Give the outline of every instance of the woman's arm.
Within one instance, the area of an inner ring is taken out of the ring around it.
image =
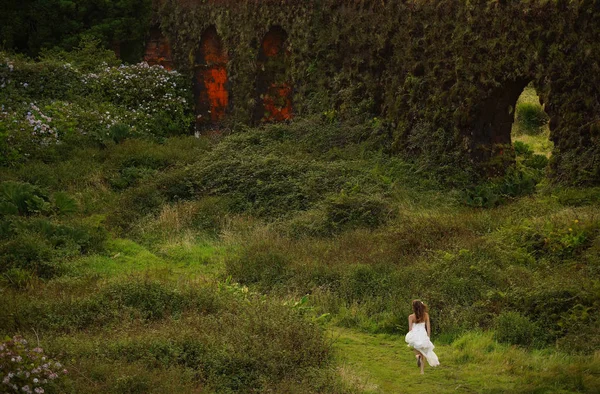
[[[426,320],[426,329],[428,336],[429,338],[430,336],[431,330],[430,326],[430,322],[429,315],[427,315]]]
[[[412,319],[412,315],[409,315],[408,319],[409,327],[409,333],[412,329],[413,322]]]

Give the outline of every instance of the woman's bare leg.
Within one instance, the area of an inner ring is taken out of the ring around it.
[[[413,349],[415,353],[415,356],[418,360],[418,365],[419,365],[421,370],[421,374],[424,374],[424,365],[425,359],[422,353],[414,349]]]

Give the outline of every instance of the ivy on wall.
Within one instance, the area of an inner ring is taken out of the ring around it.
[[[157,16],[163,32],[172,44],[175,62],[180,70],[189,69],[203,32],[214,25],[229,55],[228,71],[231,95],[230,121],[250,123],[257,104],[255,92],[260,44],[270,27],[279,26],[286,32],[289,55],[287,77],[294,89],[294,110],[296,114],[329,112],[341,117],[383,117],[393,128],[395,149],[419,158],[425,165],[438,170],[461,168],[491,174],[512,160],[510,143],[511,102],[528,82],[533,81],[551,118],[551,138],[555,144],[551,173],[556,180],[573,184],[600,184],[600,0],[534,0],[514,2],[505,0],[369,1],[316,0],[294,1],[213,0],[209,1],[164,0],[156,2]]]

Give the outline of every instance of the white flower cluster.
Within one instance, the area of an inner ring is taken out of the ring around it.
[[[32,129],[31,134],[34,138],[39,139],[43,144],[56,143],[59,138],[57,130],[50,125],[53,119],[44,114],[34,103],[30,103],[30,109],[26,115],[26,120]]]
[[[128,109],[142,111],[149,113],[177,111],[187,104],[185,93],[186,87],[181,74],[176,71],[169,71],[158,65],[150,66],[144,62],[138,64],[113,68],[108,67],[99,75],[89,74],[87,80],[97,78],[104,91],[109,92],[114,102],[125,105]]]
[[[14,70],[14,64],[6,58],[2,60],[2,63],[4,63],[8,69],[11,74]],[[10,81],[0,74],[0,88],[3,89],[5,88]]]
[[[5,392],[14,392],[35,393],[40,394],[45,392],[44,387],[68,372],[59,362],[47,359],[43,354],[43,350],[39,346],[30,350],[27,346],[27,341],[19,336],[15,336],[13,339],[0,343],[0,391]]]
[[[102,141],[109,136],[111,127],[120,124],[127,125],[135,136],[160,133],[161,127],[173,129],[173,124],[184,130],[192,118],[187,97],[191,95],[186,77],[176,71],[169,71],[160,66],[150,66],[146,63],[111,67],[104,63],[93,73],[84,73],[67,63],[60,65],[53,74],[57,78],[38,83],[34,76],[40,69],[29,63],[21,64],[0,57],[0,87],[7,87],[8,100],[0,113],[0,121],[6,125],[8,130],[8,140],[20,146],[29,142],[46,146],[61,142],[74,132]],[[74,91],[65,94],[62,102],[46,92],[61,91],[64,79]],[[21,67],[31,68],[31,72],[19,73]]]

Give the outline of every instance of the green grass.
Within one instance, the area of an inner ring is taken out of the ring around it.
[[[523,104],[538,108],[539,112],[543,110],[539,103],[539,98],[533,86],[527,86],[517,101],[516,118],[513,124],[512,133],[512,141],[520,141],[528,145],[533,149],[534,153],[550,157],[553,149],[554,145],[549,139],[550,133],[549,127],[547,122],[540,128],[533,133],[527,131],[532,127],[527,124],[521,124],[518,117],[519,105]]]
[[[546,393],[597,392],[600,388],[600,356],[597,351],[595,358],[581,358],[545,351],[530,352],[496,343],[491,337],[491,333],[473,332],[462,337],[450,345],[436,345],[435,351],[442,363],[438,368],[425,367],[425,375],[421,375],[415,361],[414,353],[406,345],[402,336],[380,335],[360,333],[353,330],[336,328],[331,330],[338,356],[342,363],[341,374],[346,380],[356,382],[367,393],[411,393],[424,392],[447,393],[509,393],[541,392]]]
[[[202,240],[186,239],[161,244],[157,248],[157,253],[154,253],[143,246],[129,239],[114,239],[109,241],[104,255],[95,255],[81,258],[71,264],[69,268],[69,275],[75,277],[84,276],[98,276],[106,278],[124,276],[141,273],[153,277],[162,277],[171,278],[204,275],[213,277],[218,275],[222,268],[222,264],[219,255],[220,251],[218,245],[210,244]]]
[[[523,146],[518,168],[494,184],[449,186],[433,174],[424,173],[400,157],[387,155],[383,137],[371,138],[373,125],[328,123],[316,117],[210,138],[176,137],[160,142],[132,139],[102,148],[66,149],[64,155],[0,169],[2,179],[32,183],[36,188],[25,197],[25,209],[0,216],[0,259],[15,266],[0,270],[0,336],[19,333],[41,342],[55,359],[63,360],[73,372],[65,384],[65,392],[272,392],[276,393],[523,392],[594,392],[598,389],[600,334],[598,277],[600,273],[600,200],[597,188],[560,188],[543,181],[543,169],[526,165],[532,154]],[[411,351],[403,343],[411,299],[422,298],[431,306],[434,339],[442,365],[420,377]],[[548,157],[552,146],[543,134],[515,136]],[[286,363],[283,369],[264,358],[262,350]],[[527,88],[521,101],[537,101],[534,90]],[[335,358],[320,359],[320,351],[329,354],[331,343],[336,350]],[[325,330],[332,342],[319,342]],[[466,194],[483,202],[469,204]]]

